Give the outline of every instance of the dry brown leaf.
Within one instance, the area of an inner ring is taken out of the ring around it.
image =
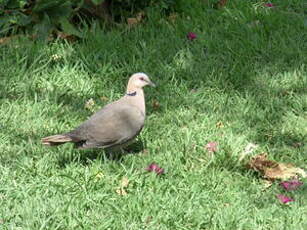
[[[0,44],[4,44],[11,40],[11,38],[9,37],[3,37],[5,38],[0,38]]]
[[[307,174],[304,169],[294,167],[293,165],[289,164],[280,163],[270,160],[267,159],[267,154],[263,153],[252,158],[248,164],[249,168],[261,173],[263,177],[272,180],[278,179],[285,180],[298,177],[298,175],[304,178]]]
[[[127,23],[129,26],[133,26],[138,24],[139,22],[140,21],[136,18],[127,18]]]
[[[216,3],[215,4],[215,8],[219,9],[224,7],[226,5],[227,1],[228,0],[220,0]]]
[[[66,40],[69,42],[75,42],[77,39],[77,37],[71,34],[67,34],[63,32],[58,31],[57,33],[57,37],[61,39]]]
[[[158,101],[154,100],[153,101],[152,105],[155,110],[156,108],[156,110],[160,108],[160,103]]]
[[[266,169],[265,174],[266,177],[269,178],[276,179],[280,179],[284,180],[297,177],[299,175],[304,178],[305,177],[307,176],[306,172],[303,169],[294,167],[292,164],[287,164],[279,163],[277,167],[273,168],[270,168]]]
[[[6,37],[0,38],[0,45],[5,44],[6,44],[12,40],[13,39],[17,37],[18,36],[9,36],[11,37]]]

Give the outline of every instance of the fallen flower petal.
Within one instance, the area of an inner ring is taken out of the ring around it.
[[[285,204],[289,202],[293,202],[295,200],[282,194],[278,194],[277,197],[280,201],[281,202]]]
[[[190,31],[187,35],[187,37],[190,41],[194,41],[192,40],[196,39],[196,37],[197,37],[195,33],[191,32]]]
[[[274,7],[273,3],[266,3],[263,5],[270,8]]]
[[[280,187],[281,185],[285,190],[290,191],[296,190],[297,189],[304,184],[302,183],[304,182],[302,182],[298,180],[292,180],[288,181],[284,181],[280,183]]]
[[[154,172],[158,174],[159,175],[164,174],[164,169],[160,167],[155,163],[151,163],[145,170],[149,171],[150,172]]]
[[[210,152],[216,152],[217,150],[218,143],[216,142],[210,142],[206,145],[206,149]]]

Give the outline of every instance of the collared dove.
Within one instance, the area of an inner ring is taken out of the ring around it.
[[[146,74],[142,73],[135,73],[130,78],[128,82],[126,95],[116,101],[106,105],[78,127],[71,131],[63,134],[55,135],[42,138],[42,144],[50,146],[55,146],[69,142],[73,142],[77,148],[81,149],[94,148],[105,148],[110,149],[117,148],[121,148],[129,144],[140,132],[144,126],[145,116],[145,104],[144,93],[142,88],[147,85],[155,86]]]

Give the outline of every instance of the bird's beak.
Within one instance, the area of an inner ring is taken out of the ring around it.
[[[156,83],[155,85],[152,81],[149,81],[148,84],[149,85],[153,87],[156,87]]]

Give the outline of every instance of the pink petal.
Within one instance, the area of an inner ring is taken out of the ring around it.
[[[145,170],[149,172],[154,172],[159,175],[164,174],[164,169],[159,167],[156,163],[151,163]]]
[[[275,6],[271,3],[266,3],[265,2],[264,6],[271,8]]]
[[[190,32],[187,34],[187,38],[192,41],[193,40],[197,38],[195,37],[197,37],[195,33],[191,32]]]
[[[206,149],[210,152],[216,152],[217,150],[218,143],[216,142],[210,142],[206,145]]]
[[[284,181],[280,183],[280,187],[281,185],[285,190],[290,191],[296,190],[297,189],[304,184],[302,183],[304,182],[302,182],[298,180],[292,180],[288,181]]]
[[[277,197],[279,200],[281,202],[285,204],[289,202],[293,202],[295,200],[291,198],[281,194],[278,194]]]

